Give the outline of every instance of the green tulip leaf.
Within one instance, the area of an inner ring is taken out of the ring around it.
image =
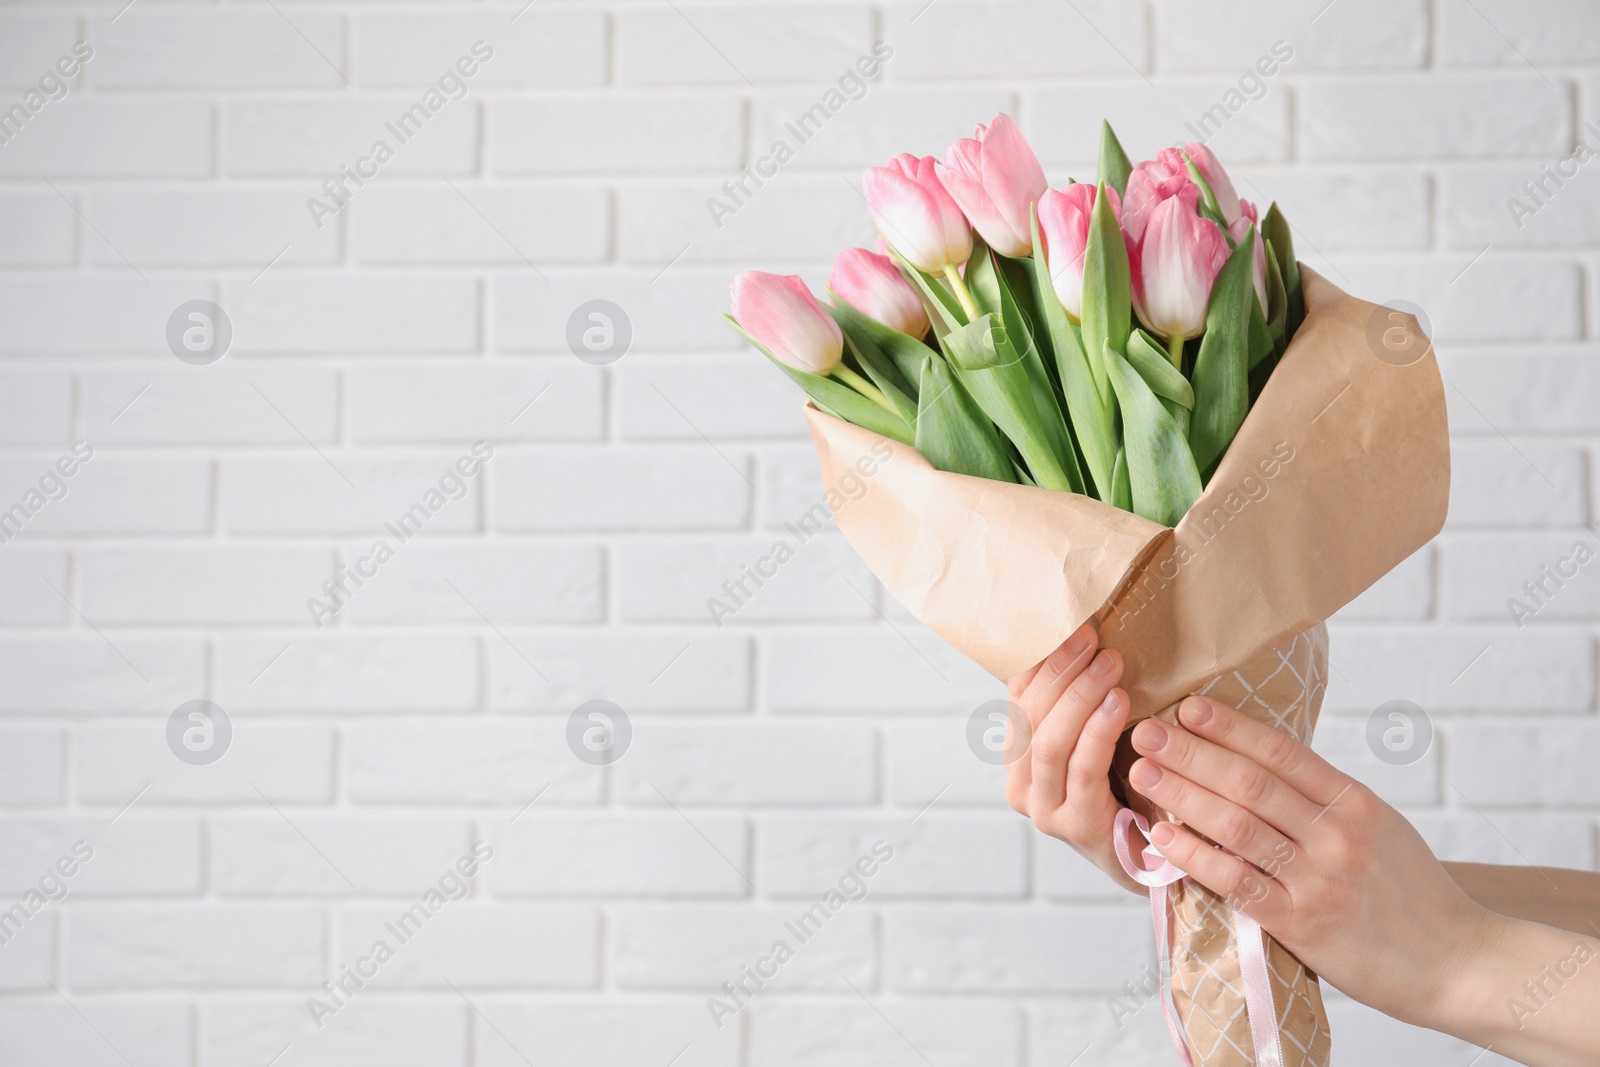
[[[1271,331],[1258,299],[1253,294],[1251,302],[1249,325],[1248,324],[1249,367],[1253,369],[1274,353],[1274,347]]]
[[[891,403],[902,418],[910,425],[914,426],[917,415],[917,402],[914,396],[909,394],[900,382],[898,372],[887,358],[868,342],[858,345],[856,340],[848,333],[843,333],[846,347],[870,380]]]
[[[1091,216],[1084,263],[1082,314],[1083,341],[1102,396],[1109,406],[1110,384],[1102,353],[1107,344],[1120,353],[1125,351],[1131,324],[1131,276],[1126,244],[1103,184],[1097,192]]]
[[[1103,120],[1097,173],[1097,182],[1115,189],[1120,197],[1125,192],[1127,181],[1133,170],[1133,166],[1109,122]]]
[[[1116,453],[1113,482],[1112,504],[1123,511],[1134,512],[1129,469],[1125,450],[1120,446]]]
[[[944,340],[958,379],[982,410],[1018,450],[1032,478],[1043,488],[1083,492],[1081,481],[1075,485],[1041,413],[1042,406],[1025,363],[998,317],[987,313],[969,325],[950,333]]]
[[[1113,411],[1098,388],[1077,328],[1070,323],[1057,295],[1048,267],[1035,210],[1031,221],[1033,245],[1033,298],[1049,337],[1062,396],[1078,446],[1082,449],[1095,496],[1105,501],[1111,500],[1115,447],[1113,440]]]
[[[1000,281],[989,248],[979,235],[973,234],[973,250],[966,264],[963,279],[980,313],[1001,313]]]
[[[1105,355],[1123,418],[1124,448],[1118,459],[1124,459],[1133,512],[1165,526],[1175,526],[1201,493],[1200,476],[1184,433],[1166,406],[1132,363],[1107,346]]]
[[[916,421],[915,447],[937,469],[1005,482],[1017,482],[1016,472],[1004,439],[993,423],[978,409],[942,358],[930,352],[924,360],[920,382],[920,398]]]
[[[1251,308],[1257,306],[1251,275],[1255,233],[1252,226],[1232,253],[1215,280],[1207,308],[1206,327],[1193,370],[1194,407],[1188,436],[1197,468],[1207,478],[1228,447],[1247,413],[1249,403],[1248,372]]]
[[[920,271],[896,251],[893,246],[889,246],[888,254],[906,279],[918,293],[927,311],[935,336],[941,338],[950,331],[966,324],[967,318],[957,298],[945,287],[944,283]]]
[[[864,349],[869,345],[891,361],[900,378],[898,383],[906,394],[915,400],[917,384],[920,380],[922,359],[935,351],[921,340],[909,336],[866,315],[830,289],[826,290],[832,303],[828,310],[843,331],[855,341],[858,348]]]
[[[1055,379],[1046,367],[1041,346],[1035,340],[1032,324],[1004,270],[1004,261],[998,256],[993,258],[996,268],[995,280],[1002,320],[1007,328],[1007,335],[1020,357],[1028,374],[1038,411],[1040,425],[1069,480],[1081,492],[1085,484]]]
[[[1126,358],[1157,396],[1173,402],[1182,409],[1191,409],[1195,406],[1193,389],[1187,378],[1173,365],[1165,351],[1156,340],[1142,329],[1135,329],[1130,336]]]
[[[1263,219],[1261,227],[1262,232],[1278,254],[1280,267],[1287,297],[1285,333],[1286,339],[1291,339],[1303,320],[1305,312],[1301,280],[1292,238],[1291,228],[1277,204],[1273,201]]]
[[[1266,277],[1270,312],[1266,321],[1272,338],[1275,355],[1281,355],[1286,346],[1287,293],[1282,274],[1281,260],[1271,239],[1266,239],[1265,246],[1267,265]]]

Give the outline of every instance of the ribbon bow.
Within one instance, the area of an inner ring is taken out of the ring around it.
[[[1167,888],[1188,875],[1164,857],[1151,840],[1148,819],[1125,807],[1116,816],[1113,843],[1119,861],[1129,877],[1149,888],[1153,923],[1158,949],[1167,965],[1162,968],[1161,1002],[1169,1035],[1183,1067],[1194,1067],[1185,1038],[1173,1015],[1170,969],[1170,911]],[[1256,1067],[1283,1067],[1284,1062],[1263,933],[1258,923],[1234,906],[1232,912],[1248,1021],[1256,1053]],[[1136,862],[1129,836],[1129,826],[1135,826],[1146,841]]]

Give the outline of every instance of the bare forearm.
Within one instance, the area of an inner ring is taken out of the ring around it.
[[[1600,1017],[1593,1008],[1600,1000],[1600,941],[1532,922],[1500,917],[1484,943],[1468,947],[1458,956],[1459,976],[1436,1016],[1415,1021],[1463,1038],[1534,1067],[1581,1067],[1594,1064],[1600,1052]]]
[[[1443,866],[1465,893],[1482,906],[1499,914],[1593,937],[1600,936],[1600,873],[1563,869],[1448,862]]]

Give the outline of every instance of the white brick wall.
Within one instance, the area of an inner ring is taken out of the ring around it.
[[[999,774],[966,751],[964,716],[999,689],[888,602],[837,534],[822,533],[720,629],[704,607],[817,502],[820,488],[795,392],[716,321],[735,269],[799,270],[819,283],[837,246],[870,238],[858,170],[899,150],[933,152],[1002,108],[1018,115],[1056,181],[1089,173],[1102,114],[1140,155],[1173,141],[1279,39],[1295,54],[1215,137],[1247,196],[1283,203],[1308,261],[1361,296],[1422,304],[1442,345],[1457,457],[1448,530],[1338,618],[1322,751],[1404,808],[1447,856],[1592,866],[1596,859],[1596,658],[1600,564],[1586,568],[1519,630],[1504,603],[1593,529],[1600,390],[1600,214],[1588,165],[1519,228],[1505,206],[1600,121],[1600,14],[1580,0],[1078,0],[740,0],[279,0],[9,0],[0,7],[0,109],[15,103],[81,38],[95,53],[0,151],[0,509],[20,499],[77,440],[95,452],[0,556],[0,907],[10,907],[81,839],[95,854],[0,952],[0,1062],[9,1067],[171,1064],[186,1067],[638,1067],[1169,1065],[1154,1008],[1118,1027],[1105,1002],[1152,957],[1142,905],[1003,809]],[[896,855],[748,1006],[718,1028],[705,1006],[880,838]],[[720,229],[705,206],[881,38],[896,49],[879,76]],[[495,49],[451,100],[319,229],[306,205],[481,38]],[[319,631],[307,607],[481,438],[495,454]],[[1340,1066],[1500,1062],[1333,996]],[[306,1007],[481,839],[496,853],[319,1029]],[[1367,714],[1400,697],[1432,714],[1438,743],[1408,768],[1379,763],[1364,741]],[[232,321],[233,349],[214,366],[187,366],[168,351],[167,318],[191,299],[218,300]],[[225,707],[235,735],[221,762],[191,766],[167,748],[167,716],[194,698]],[[631,747],[613,767],[582,763],[567,746],[567,715],[598,698],[631,715]],[[626,357],[601,369],[568,351],[568,317],[594,298],[621,305],[634,334]]]

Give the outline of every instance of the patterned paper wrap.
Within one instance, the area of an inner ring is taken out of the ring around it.
[[[1196,1067],[1230,1067],[1257,1062],[1244,1002],[1237,943],[1229,903],[1193,881],[1183,880],[1169,889],[1173,918],[1171,966],[1174,1003]],[[1265,652],[1240,668],[1215,677],[1197,691],[1310,743],[1325,689],[1328,651],[1326,627],[1319,626]],[[1285,1067],[1327,1067],[1330,1061],[1331,1037],[1316,974],[1268,935],[1266,949]],[[1155,716],[1169,722],[1176,722],[1176,704]]]
[[[1311,271],[1302,269],[1308,315],[1197,502],[1173,529],[1087,497],[936,471],[914,450],[808,407],[806,412],[836,520],[853,547],[897,600],[950,643],[1003,680],[1038,663],[1086,620],[1097,622],[1102,644],[1123,652],[1132,721],[1159,714],[1169,719],[1183,696],[1205,691],[1308,741],[1321,703],[1327,656],[1325,620],[1434,536],[1443,524],[1448,499],[1449,453],[1443,386],[1431,346],[1411,317],[1350,297]],[[1175,913],[1172,955],[1175,999],[1197,1067],[1245,1067],[1256,1063],[1244,1007],[1230,911],[1225,904],[1187,880],[1171,887]],[[1270,940],[1267,947],[1286,1067],[1326,1067],[1331,1039],[1317,981],[1292,955]]]

